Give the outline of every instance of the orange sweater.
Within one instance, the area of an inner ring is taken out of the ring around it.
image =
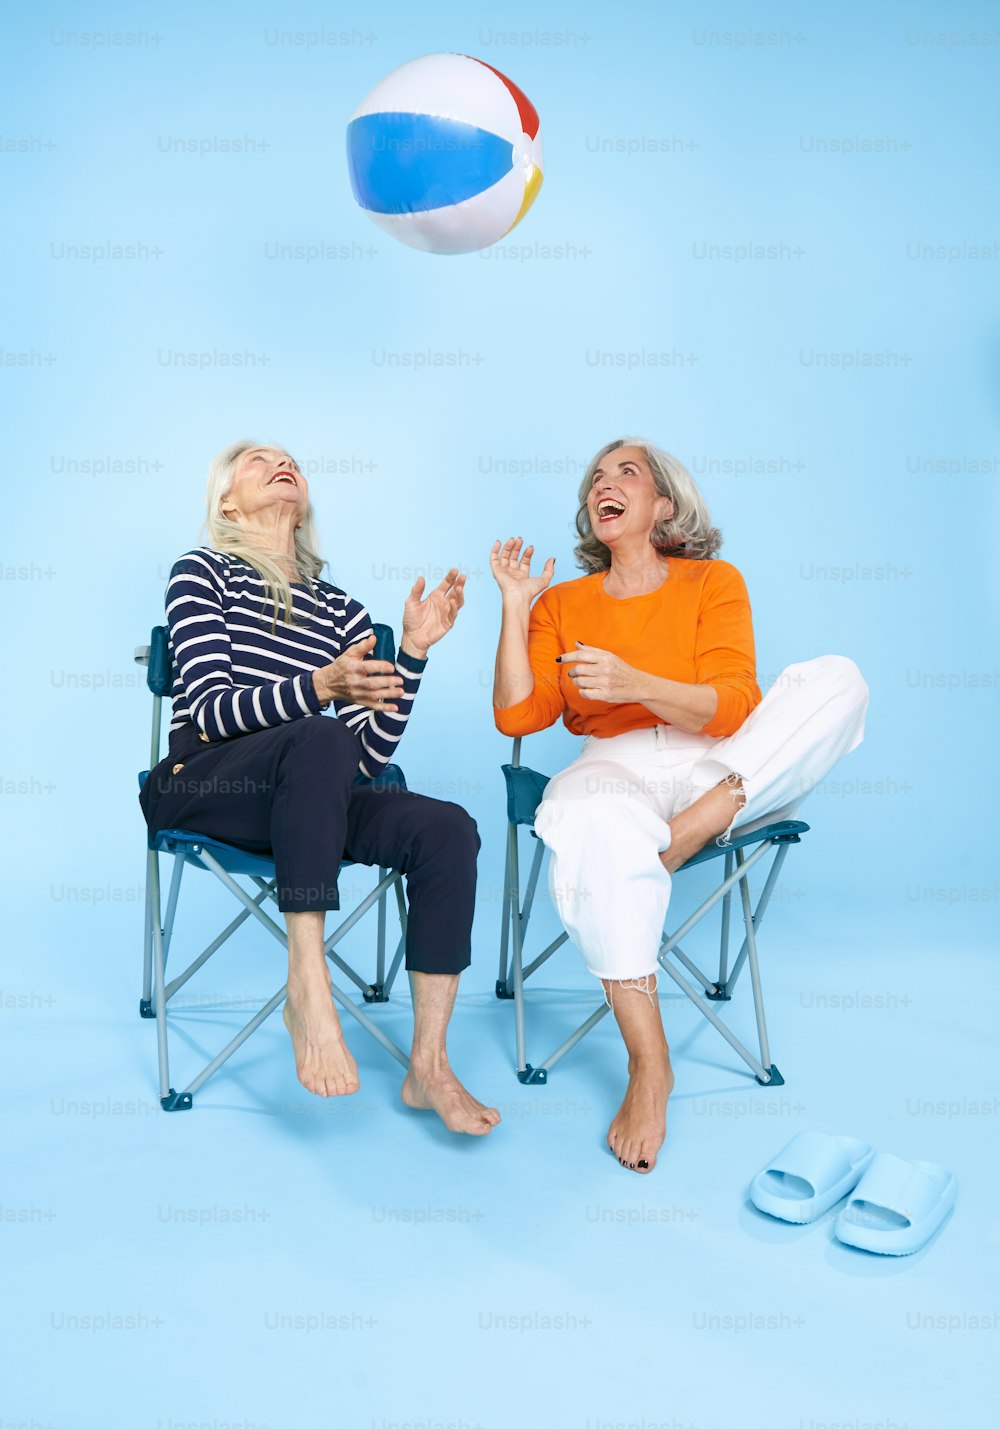
[[[762,698],[756,681],[754,643],[749,599],[742,576],[733,566],[721,560],[693,560],[670,557],[666,581],[652,593],[620,600],[603,591],[604,571],[551,587],[542,593],[532,608],[529,627],[529,658],[534,678],[532,695],[512,706],[494,709],[496,728],[506,735],[525,735],[552,725],[560,714],[571,733],[607,737],[664,722],[641,703],[615,704],[586,699],[569,677],[569,668],[556,663],[557,654],[574,650],[576,640],[611,652],[639,670],[672,680],[713,686],[718,694],[717,712],[700,732],[717,737],[734,733]]]

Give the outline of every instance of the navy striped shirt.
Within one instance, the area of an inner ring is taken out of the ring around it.
[[[193,728],[212,742],[319,714],[323,710],[312,681],[312,672],[336,659],[349,647],[373,633],[367,609],[324,579],[314,581],[315,601],[304,583],[293,584],[294,625],[278,622],[272,634],[274,601],[266,596],[263,578],[243,559],[203,546],[184,555],[172,567],[165,598],[172,662],[173,715],[169,733]],[[362,748],[361,773],[374,778],[393,757],[407,720],[426,662],[399,652],[395,666],[405,685],[395,713],[334,700],[333,711],[353,731]]]

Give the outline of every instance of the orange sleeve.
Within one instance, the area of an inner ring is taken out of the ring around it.
[[[495,725],[503,735],[524,736],[551,726],[564,711],[564,702],[559,683],[559,667],[555,661],[562,649],[557,623],[547,600],[547,592],[543,592],[533,606],[529,620],[528,655],[534,681],[534,688],[528,697],[514,705],[504,708],[494,707]]]
[[[754,641],[750,603],[745,583],[740,573],[727,563],[713,561],[711,573],[703,589],[697,629],[695,660],[696,683],[709,685],[718,692],[718,707],[712,719],[699,731],[716,738],[735,733],[762,698],[757,682]]]

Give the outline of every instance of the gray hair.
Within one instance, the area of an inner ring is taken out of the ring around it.
[[[278,616],[286,624],[292,624],[293,594],[284,566],[284,553],[270,550],[261,543],[260,534],[222,514],[222,504],[231,489],[237,462],[241,455],[264,444],[245,439],[232,444],[216,455],[209,467],[206,490],[207,513],[205,527],[209,545],[216,550],[242,559],[257,571],[265,582],[265,596],[274,599],[275,613],[272,629],[276,627]],[[316,551],[317,538],[311,501],[303,517],[301,525],[294,533],[295,562],[314,599],[313,582],[326,564]]]
[[[577,563],[589,573],[610,569],[612,551],[594,534],[587,503],[595,472],[610,453],[622,447],[636,447],[642,452],[651,470],[655,489],[661,495],[670,498],[674,509],[670,518],[656,522],[651,533],[651,544],[661,554],[697,560],[712,559],[722,545],[722,533],[711,524],[711,518],[703,497],[692,476],[678,459],[651,443],[639,438],[621,438],[607,444],[591,459],[579,489],[579,504],[575,524],[581,539],[575,548]]]

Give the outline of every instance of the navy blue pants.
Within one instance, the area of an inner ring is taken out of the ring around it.
[[[193,731],[174,734],[169,755],[152,770],[139,797],[151,833],[176,827],[274,857],[278,906],[282,913],[339,909],[337,878],[341,860],[401,870],[406,875],[408,902],[406,969],[431,973],[458,973],[470,964],[479,839],[474,819],[458,805],[405,791],[354,783],[362,750],[347,725],[332,717],[315,716],[215,743],[202,743]]]

